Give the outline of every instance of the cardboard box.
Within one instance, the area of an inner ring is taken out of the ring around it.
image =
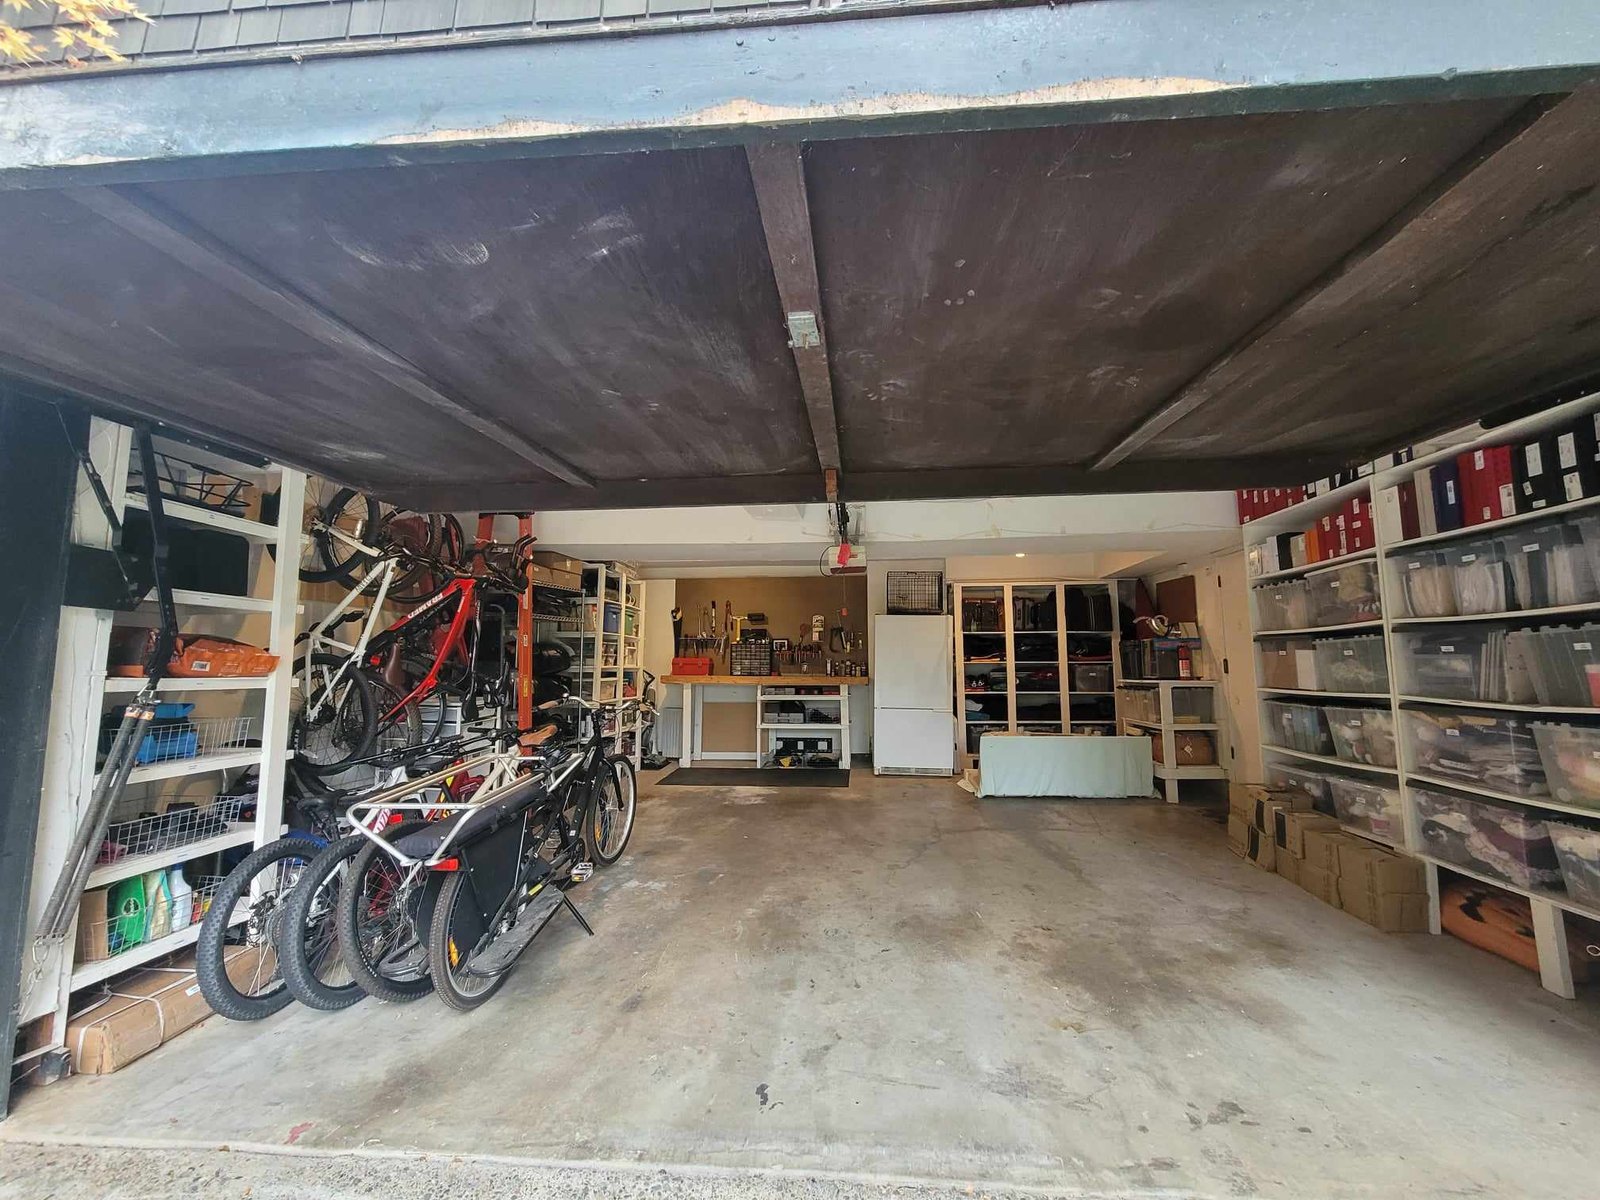
[[[1299,862],[1296,881],[1301,888],[1325,903],[1336,908],[1340,907],[1340,898],[1337,875],[1314,864],[1311,859],[1307,858]]]
[[[581,576],[584,567],[581,561],[556,552],[535,550],[530,556],[532,562],[562,573]]]
[[[1274,870],[1276,865],[1276,848],[1270,833],[1252,826],[1247,829],[1244,857],[1262,869],[1270,872]]]
[[[577,591],[581,590],[582,579],[581,574],[556,569],[548,565],[535,562],[529,566],[529,576],[534,584]]]
[[[1276,873],[1290,882],[1299,885],[1303,860],[1299,858],[1286,853],[1279,846],[1276,856]]]
[[[1285,856],[1300,860],[1305,857],[1304,837],[1307,832],[1337,830],[1340,823],[1334,818],[1314,811],[1296,810],[1279,806],[1274,812],[1274,840],[1280,853],[1280,859]]]
[[[100,961],[109,956],[108,888],[98,888],[84,892],[80,900],[75,961],[81,962]]]
[[[150,1052],[205,1019],[212,1011],[201,995],[194,968],[193,952],[167,966],[146,968],[111,982],[111,993],[95,998],[68,1022],[65,1044],[72,1057],[73,1070],[80,1074],[109,1074]],[[247,986],[262,954],[271,954],[270,947],[234,947],[227,951],[227,972],[239,987]]]
[[[1384,932],[1426,933],[1429,929],[1429,899],[1426,894],[1404,893],[1379,893],[1357,885],[1352,887],[1352,880],[1341,877],[1338,883],[1339,905],[1344,911]]]
[[[1236,813],[1230,812],[1227,825],[1228,843],[1231,850],[1236,854],[1242,857],[1246,856],[1248,845],[1248,838],[1251,828],[1247,820]]]
[[[1337,878],[1340,873],[1339,853],[1343,844],[1360,842],[1357,838],[1338,830],[1318,830],[1302,831],[1303,858],[1307,865]]]
[[[1338,845],[1338,873],[1343,880],[1349,880],[1353,888],[1358,887],[1379,894],[1426,894],[1425,865],[1419,860],[1404,856],[1361,839],[1347,836],[1347,840]]]
[[[1312,802],[1309,796],[1289,790],[1256,783],[1229,783],[1230,812],[1240,816],[1249,824],[1260,830],[1271,830],[1272,810],[1269,806],[1276,804],[1295,809],[1310,808]]]

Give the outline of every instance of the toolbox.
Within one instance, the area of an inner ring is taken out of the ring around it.
[[[712,674],[714,660],[710,657],[696,657],[676,657],[672,659],[671,668],[671,673],[676,676],[708,676]]]

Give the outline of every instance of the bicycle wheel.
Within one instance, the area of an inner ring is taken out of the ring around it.
[[[434,873],[423,873],[421,878],[407,882],[403,868],[369,839],[365,839],[348,866],[347,885],[341,889],[336,910],[338,945],[346,970],[365,992],[385,1002],[402,1002],[416,999],[432,990],[425,934],[438,886]],[[423,821],[408,821],[384,833],[390,841],[422,826]]]
[[[301,555],[300,578],[307,582],[339,581],[351,585],[357,574],[376,560],[346,543],[344,537],[369,545],[379,528],[379,508],[376,501],[350,488],[334,488],[328,483],[318,483],[318,496],[308,498]]]
[[[306,867],[297,886],[289,894],[277,932],[276,949],[284,984],[295,999],[318,1011],[337,1011],[358,1002],[366,992],[351,976],[338,949],[335,910],[341,889],[348,879],[350,862],[368,841],[358,833],[330,844]]]
[[[427,940],[433,988],[447,1005],[461,1011],[471,1011],[487,1001],[503,983],[510,968],[493,975],[472,975],[470,950],[483,935],[483,921],[466,871],[447,874],[438,895]]]
[[[279,972],[274,946],[285,899],[308,864],[323,850],[323,843],[310,837],[288,837],[272,842],[249,855],[227,876],[209,902],[197,944],[196,966],[199,988],[211,1008],[230,1020],[261,1020],[281,1009],[293,999]],[[233,973],[228,970],[226,950],[243,946],[255,957]]]
[[[294,697],[290,742],[300,772],[323,775],[339,771],[354,760],[367,754],[377,731],[378,714],[373,682],[363,671],[334,654],[318,653],[310,655],[309,686],[305,658],[295,661],[294,678],[299,687]]]
[[[585,845],[594,863],[608,867],[621,857],[631,836],[636,811],[637,795],[636,775],[631,760],[619,755],[606,758],[605,765],[611,769],[601,775],[592,789],[583,824]]]
[[[440,558],[444,539],[443,524],[437,516],[395,508],[382,517],[376,537],[384,547],[400,555],[400,571],[390,585],[388,595],[400,603],[419,603],[437,594],[449,582],[449,575],[434,569],[430,561]]]

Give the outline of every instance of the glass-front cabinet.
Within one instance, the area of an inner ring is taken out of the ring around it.
[[[1116,733],[1115,667],[1118,620],[1112,584],[1105,582],[952,583],[955,624],[954,644],[958,740],[969,765],[975,763],[982,735],[993,732],[1108,735]]]

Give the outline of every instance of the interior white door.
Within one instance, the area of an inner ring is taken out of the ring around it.
[[[950,712],[952,691],[951,620],[948,616],[899,616],[879,615],[873,619],[874,676],[873,687],[875,709],[919,709]]]

